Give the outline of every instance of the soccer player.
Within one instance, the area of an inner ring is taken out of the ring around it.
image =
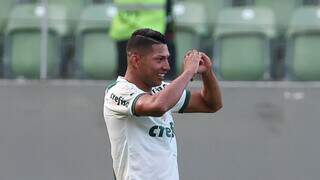
[[[219,88],[217,80],[212,70],[212,63],[209,57],[203,53],[193,50],[186,53],[184,60],[184,69],[180,76],[173,80],[170,84],[163,82],[165,75],[170,70],[169,63],[169,53],[164,36],[159,32],[149,29],[139,29],[133,33],[127,45],[127,56],[128,64],[126,73],[124,77],[118,77],[116,81],[108,86],[105,93],[104,106],[104,115],[111,145],[111,153],[113,161],[113,168],[116,180],[179,180],[177,158],[176,135],[174,129],[174,122],[171,112],[203,112],[212,113],[218,111],[222,106],[221,94]],[[188,92],[185,88],[196,73],[199,73],[203,82],[203,86],[201,90]]]

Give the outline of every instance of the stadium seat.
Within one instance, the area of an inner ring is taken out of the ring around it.
[[[0,34],[2,33],[6,24],[6,21],[10,12],[11,9],[14,4],[14,1],[10,0],[1,0],[0,3]]]
[[[270,45],[269,41],[275,36],[274,23],[274,17],[272,11],[266,8],[246,7],[239,7],[235,8],[224,8],[219,15],[217,27],[213,35],[216,41],[214,51],[216,62],[214,63],[215,69],[223,80],[259,80],[268,79],[270,76],[269,70],[271,58],[270,57]]]
[[[210,31],[212,27],[213,28],[217,21],[218,15],[220,11],[220,10],[229,5],[232,5],[228,2],[223,0],[183,0],[183,1],[196,3],[201,4],[204,8],[203,12],[207,18],[207,22],[210,29]],[[189,12],[193,14],[193,11],[192,10]]]
[[[208,30],[206,24],[206,19],[205,10],[203,5],[195,2],[181,2],[174,3],[173,11],[173,15],[176,23],[176,37],[175,41],[177,49],[177,56],[176,61],[177,73],[181,72],[181,68],[183,63],[183,57],[187,50],[194,49],[199,49],[200,45],[200,37],[205,34],[206,34]]]
[[[28,78],[39,78],[41,59],[41,24],[43,16],[45,13],[45,8],[42,6],[34,4],[23,4],[21,5],[17,5],[12,11],[9,17],[7,27],[5,31],[6,35],[5,46],[5,65],[7,70],[6,75],[8,77],[15,77],[22,76]],[[59,68],[60,56],[59,58],[60,46],[60,37],[68,31],[66,23],[64,22],[66,13],[63,7],[57,6],[49,6],[48,9],[48,49],[47,69],[49,77],[57,77]]]
[[[57,5],[62,6],[66,9],[67,13],[67,18],[72,31],[76,29],[75,28],[78,23],[79,18],[83,10],[90,0],[48,0],[48,4],[51,5]]]
[[[302,81],[320,80],[320,54],[319,50],[320,44],[320,7],[304,7],[297,9],[294,13],[288,29],[288,38],[287,61],[287,66],[289,69],[289,78],[296,80],[304,80]]]
[[[275,15],[275,19],[277,26],[277,28],[279,32],[284,34],[286,32],[288,24],[293,13],[295,9],[299,4],[297,0],[255,0],[255,6],[262,7],[270,8],[274,13]]]
[[[319,6],[320,5],[320,1],[316,0],[299,0],[302,1],[302,5],[307,6]]]
[[[3,39],[4,39],[3,35],[4,29],[6,25],[7,19],[11,9],[14,4],[14,1],[10,0],[1,0],[0,3],[0,77],[2,76],[3,72],[2,63],[3,65]]]
[[[230,1],[232,7],[239,7],[243,6],[241,7],[246,6],[252,6],[254,2],[254,0],[227,0]]]
[[[117,68],[117,60],[116,56],[117,52],[115,43],[108,35],[108,31],[111,24],[112,17],[114,16],[116,11],[115,7],[109,4],[105,4],[101,5],[91,5],[86,8],[83,12],[80,19],[79,24],[76,31],[76,61],[80,68],[81,72],[80,74],[85,78],[96,79],[111,79],[115,77]]]

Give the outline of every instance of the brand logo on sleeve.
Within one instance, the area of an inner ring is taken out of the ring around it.
[[[110,96],[111,99],[115,101],[117,105],[119,105],[127,107],[129,106],[129,101],[123,100],[125,99],[121,96],[116,96],[116,95],[112,93]]]
[[[155,94],[163,90],[166,86],[166,84],[163,84],[157,87],[152,88],[152,94]]]

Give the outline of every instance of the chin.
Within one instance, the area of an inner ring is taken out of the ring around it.
[[[154,86],[160,86],[162,84],[162,80],[161,82],[158,83]]]
[[[152,84],[152,87],[159,86],[162,84],[162,80],[158,80],[154,81],[150,84]]]
[[[152,85],[152,87],[160,86],[161,84],[161,82],[153,82]]]

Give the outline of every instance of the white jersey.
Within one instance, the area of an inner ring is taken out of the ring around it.
[[[174,121],[171,112],[182,112],[187,105],[191,94],[185,90],[180,99],[175,106],[161,117],[141,116],[136,116],[134,110],[136,101],[142,94],[146,93],[133,84],[127,81],[122,77],[118,77],[117,81],[111,85],[106,89],[104,103],[104,115],[111,145],[111,153],[113,161],[113,167],[117,180],[179,180],[177,157],[176,136],[174,130]],[[162,86],[152,88],[152,94],[156,93],[164,89],[167,84],[162,82]]]

